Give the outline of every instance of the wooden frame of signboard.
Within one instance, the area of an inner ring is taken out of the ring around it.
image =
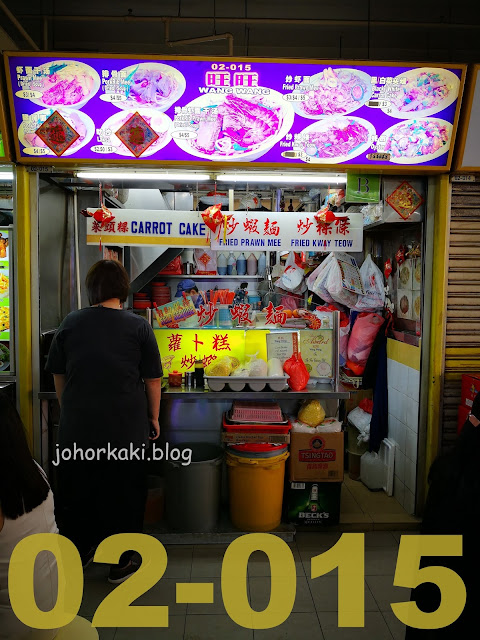
[[[465,97],[463,101],[458,128],[458,137],[454,152],[454,160],[452,170],[456,172],[466,173],[471,172],[480,172],[480,166],[464,166],[463,162],[465,150],[469,128],[477,82],[480,74],[480,64],[476,64],[469,67],[468,74],[465,84],[464,95]]]
[[[17,161],[22,164],[55,165],[74,167],[87,165],[92,166],[104,165],[117,166],[133,165],[171,168],[172,167],[192,167],[214,173],[220,170],[236,168],[267,169],[306,172],[321,172],[327,170],[343,171],[354,170],[358,172],[381,174],[385,173],[408,174],[435,174],[444,173],[450,170],[467,68],[467,64],[454,64],[377,61],[274,58],[209,56],[196,56],[136,55],[89,53],[82,53],[80,57],[87,58],[122,59],[158,61],[179,60],[228,63],[237,62],[276,63],[336,65],[344,66],[349,65],[404,67],[425,67],[459,69],[461,73],[459,93],[452,130],[452,141],[445,165],[436,167],[417,165],[404,165],[380,166],[349,164],[324,164],[313,166],[305,163],[293,164],[254,162],[247,163],[243,162],[205,162],[201,160],[175,161],[120,159],[76,160],[53,157],[45,158],[26,158],[21,156],[18,137],[14,135],[14,142]],[[17,131],[9,63],[9,57],[26,57],[79,58],[79,53],[63,52],[40,52],[10,51],[4,53],[4,58],[7,80],[7,84],[13,131]]]

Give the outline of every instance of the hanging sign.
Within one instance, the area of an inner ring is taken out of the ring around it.
[[[283,167],[308,166],[392,167],[449,168],[466,66],[451,64],[446,67],[430,63],[420,67],[402,63],[338,61],[259,60],[231,58],[189,59],[111,55],[14,52],[7,56],[7,81],[11,99],[18,160],[29,163],[58,161],[111,162],[266,163]]]
[[[211,248],[215,250],[223,250],[227,249],[238,250],[250,249],[254,251],[263,250],[279,251],[283,250],[334,251],[341,251],[360,252],[363,248],[363,217],[361,213],[343,214],[332,214],[332,221],[316,221],[315,213],[267,212],[246,211],[248,212],[235,212],[228,221],[225,236],[221,234],[211,239]]]
[[[380,199],[380,178],[378,175],[358,174],[348,172],[347,177],[346,202],[351,203],[378,203]]]
[[[207,228],[199,212],[185,211],[164,211],[128,209],[115,209],[115,219],[104,224],[95,219],[94,215],[97,209],[86,209],[91,217],[87,217],[87,244],[98,245],[100,241],[104,244],[119,246],[155,246],[162,245],[170,247],[193,247],[202,248],[208,246]]]

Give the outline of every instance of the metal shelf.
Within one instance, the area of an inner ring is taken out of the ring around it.
[[[325,383],[316,385],[315,389],[307,389],[298,392],[290,389],[281,392],[265,391],[258,392],[252,391],[247,391],[235,392],[227,390],[215,392],[204,389],[168,388],[162,390],[162,397],[176,397],[197,399],[203,396],[209,399],[221,399],[227,401],[234,399],[268,399],[272,398],[279,399],[283,398],[290,399],[320,398],[329,399],[349,399],[351,392],[340,384],[335,390],[331,385]]]
[[[216,392],[210,391],[206,389],[198,389],[172,388],[162,389],[162,398],[169,397],[173,399],[179,398],[198,399],[202,396],[207,399],[219,399],[227,401],[234,399],[268,399],[272,398],[279,399],[283,398],[290,399],[320,398],[329,399],[348,399],[352,392],[339,384],[336,390],[330,385],[325,383],[316,385],[315,389],[307,389],[297,392],[290,389],[281,392],[265,391],[260,392],[250,391],[235,392],[227,390]],[[52,391],[48,392],[40,392],[37,396],[42,400],[56,400],[56,393]]]
[[[161,278],[187,279],[197,280],[218,279],[225,279],[232,280],[230,279],[247,280],[262,280],[266,276],[254,275],[256,276],[247,275],[243,276],[239,275],[210,275],[184,274],[180,275],[158,274]]]

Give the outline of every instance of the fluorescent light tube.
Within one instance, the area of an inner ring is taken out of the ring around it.
[[[207,181],[211,179],[209,174],[188,172],[180,173],[164,173],[144,172],[146,173],[134,172],[92,171],[80,171],[76,173],[78,178],[105,180],[141,180],[164,181]]]
[[[338,183],[345,184],[347,180],[346,176],[338,176],[330,174],[306,175],[298,174],[287,174],[283,175],[275,174],[264,174],[250,173],[240,174],[233,173],[231,174],[219,174],[216,180],[227,182],[263,182],[291,184],[321,184]]]
[[[14,177],[14,173],[10,171],[8,171],[4,172],[0,171],[0,181],[13,181]]]

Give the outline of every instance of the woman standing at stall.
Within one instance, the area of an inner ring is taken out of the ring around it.
[[[59,438],[54,465],[58,465],[58,519],[61,533],[70,538],[79,549],[84,567],[93,559],[95,548],[101,540],[113,534],[141,532],[147,492],[145,461],[150,429],[154,429],[157,438],[160,432],[159,417],[162,371],[158,347],[152,328],[144,319],[121,309],[129,293],[129,277],[123,266],[118,261],[102,260],[93,265],[87,274],[86,283],[90,307],[70,313],[64,320],[57,331],[50,350],[46,369],[54,375],[56,392],[61,408]],[[133,552],[127,551],[121,557],[118,565],[110,567],[109,582],[121,583],[139,567],[132,559]]]

